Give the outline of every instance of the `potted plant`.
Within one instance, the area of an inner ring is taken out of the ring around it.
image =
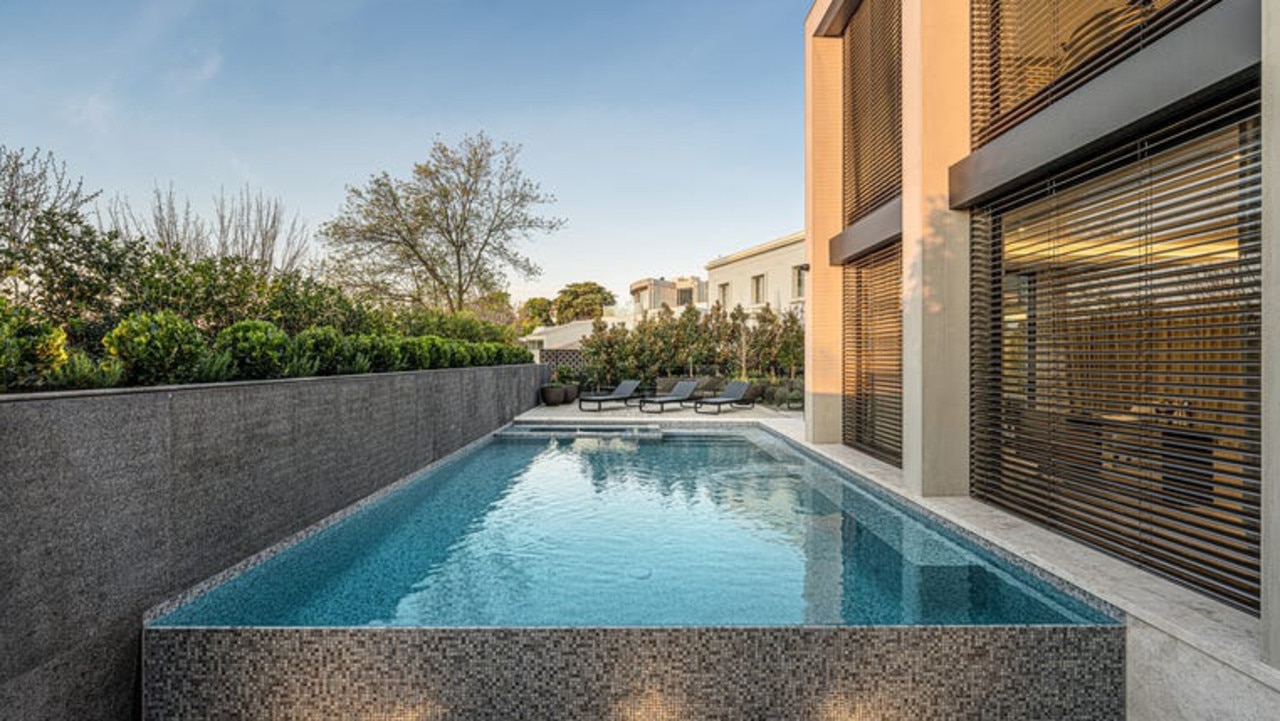
[[[566,395],[565,388],[561,383],[553,381],[543,385],[540,388],[541,399],[543,404],[549,406],[556,406],[562,404],[566,401]]]
[[[560,365],[555,369],[553,379],[556,382],[562,385],[564,389],[564,402],[571,403],[576,400],[579,392],[579,385],[577,377],[575,373],[571,367],[567,365]]]

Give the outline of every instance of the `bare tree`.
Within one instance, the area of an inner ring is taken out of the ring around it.
[[[126,235],[146,237],[154,246],[181,249],[194,257],[240,257],[255,263],[265,271],[289,272],[300,269],[307,256],[310,238],[305,222],[296,214],[286,221],[286,213],[281,199],[265,197],[261,190],[254,192],[247,185],[232,197],[221,191],[213,200],[213,218],[208,222],[194,211],[189,200],[179,202],[171,184],[165,191],[155,188],[147,214],[138,214],[125,199],[117,197],[108,206],[105,225]]]
[[[143,237],[154,247],[183,249],[196,257],[207,257],[211,255],[208,228],[206,224],[193,209],[188,199],[179,204],[174,188],[171,183],[165,191],[155,187],[147,214],[139,214],[124,197],[116,196],[108,203],[105,222],[99,214],[99,225],[105,229],[115,230],[128,237]]]
[[[238,256],[257,262],[262,266],[288,272],[299,268],[308,251],[309,237],[306,224],[296,214],[286,222],[284,207],[279,198],[267,198],[261,191],[253,192],[245,185],[237,195],[230,198],[223,192],[215,201],[215,218],[213,228],[213,238],[219,257]]]

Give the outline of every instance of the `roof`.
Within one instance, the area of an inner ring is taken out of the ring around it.
[[[802,244],[806,238],[803,230],[727,255],[718,257],[708,262],[706,266],[708,270],[742,260],[747,258],[790,246],[796,244]]]

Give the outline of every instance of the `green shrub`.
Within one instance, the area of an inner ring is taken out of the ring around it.
[[[470,363],[471,366],[484,366],[493,365],[496,361],[497,351],[493,348],[493,344],[485,343],[472,343],[468,345],[471,354]]]
[[[44,385],[50,390],[62,390],[108,388],[119,385],[124,376],[123,366],[118,359],[108,357],[100,362],[81,350],[71,350],[66,362],[50,370],[44,377]]]
[[[289,337],[270,322],[258,320],[244,320],[235,323],[224,329],[218,334],[215,344],[215,352],[230,352],[235,371],[234,378],[252,380],[279,378],[283,375],[286,353],[289,347]]]
[[[365,353],[360,351],[357,344],[352,343],[346,345],[346,352],[343,357],[343,361],[340,372],[343,374],[363,374],[372,372],[372,364],[369,356]]]
[[[346,337],[346,364],[349,369],[344,372],[386,372],[402,370],[404,366],[401,354],[401,341],[399,336],[389,335],[360,334]],[[367,369],[362,371],[358,369],[362,363],[367,365]]]
[[[441,343],[442,367],[454,368],[467,367],[472,364],[472,355],[469,342],[445,339]]]
[[[126,383],[132,385],[178,384],[192,381],[206,351],[205,337],[192,323],[169,311],[163,311],[156,313],[135,313],[120,322],[103,340],[107,353],[122,365]]]
[[[503,347],[502,360],[502,364],[525,364],[533,362],[533,352],[524,347],[508,345]]]
[[[442,367],[443,351],[441,347],[442,341],[436,336],[427,336],[401,338],[401,353],[405,370],[423,370]]]
[[[401,352],[401,335],[372,335],[369,347],[370,360],[373,372],[392,372],[406,369]]]
[[[295,378],[312,377],[317,375],[320,363],[319,359],[300,351],[297,346],[290,344],[286,349],[282,374],[285,378]]]
[[[193,380],[198,383],[213,383],[231,380],[235,377],[235,367],[232,353],[228,350],[217,351],[210,349],[203,356],[196,369]]]
[[[320,326],[310,328],[299,333],[292,339],[290,354],[293,359],[308,359],[316,364],[315,375],[325,376],[338,374],[343,372],[346,349],[345,337],[333,326]]]
[[[47,375],[64,364],[68,357],[65,332],[59,327],[38,317],[28,309],[17,306],[10,306],[0,298],[0,390],[37,390],[42,386]]]

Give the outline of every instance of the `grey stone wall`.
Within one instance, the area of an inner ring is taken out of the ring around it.
[[[904,627],[357,629],[147,628],[144,643],[146,721],[221,719],[272,720],[403,718],[453,720],[703,719],[707,720],[905,718],[925,720],[1074,719],[1092,721],[1124,718],[1124,628],[1118,625],[1037,627]]]
[[[0,719],[122,719],[138,717],[141,618],[147,608],[497,428],[537,403],[537,390],[548,374],[546,366],[524,365],[249,383],[0,397],[0,661]]]

